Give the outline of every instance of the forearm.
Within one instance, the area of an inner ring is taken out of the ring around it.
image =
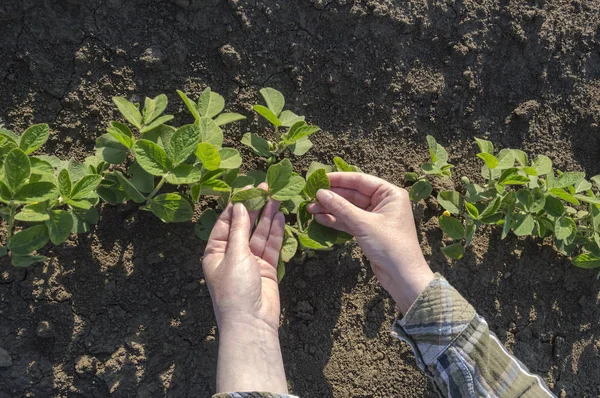
[[[266,391],[283,394],[287,393],[287,385],[277,330],[269,327],[252,325],[251,323],[242,321],[230,321],[220,326],[219,337],[219,348],[217,370],[217,392],[250,391]]]

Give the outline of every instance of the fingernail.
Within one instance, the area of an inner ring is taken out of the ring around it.
[[[233,207],[233,214],[235,218],[236,218],[240,217],[244,215],[244,205],[241,203],[235,203]]]
[[[331,201],[333,197],[332,193],[329,190],[321,189],[319,190],[318,190],[316,195],[318,200],[323,203],[327,203]]]

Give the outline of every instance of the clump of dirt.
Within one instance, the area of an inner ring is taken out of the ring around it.
[[[303,0],[298,2],[242,0],[102,1],[101,0],[0,1],[0,117],[7,127],[20,131],[33,122],[49,122],[53,131],[46,149],[65,158],[81,159],[92,152],[95,140],[117,114],[110,99],[117,94],[135,100],[167,92],[177,123],[191,121],[174,92],[178,88],[197,95],[207,85],[225,96],[229,110],[248,114],[262,86],[273,86],[285,93],[290,107],[323,128],[310,154],[296,161],[299,171],[313,160],[328,162],[337,154],[367,171],[401,185],[403,173],[426,159],[425,134],[430,134],[447,147],[458,174],[476,180],[480,167],[474,160],[473,136],[490,139],[499,147],[517,147],[535,155],[545,153],[561,170],[584,170],[589,177],[599,173],[600,124],[600,3],[596,0],[555,3],[543,1],[504,2],[480,1]],[[0,258],[0,396],[116,396],[209,396],[214,390],[217,338],[212,307],[199,262],[203,250],[190,225],[166,225],[132,205],[119,208],[104,206],[99,225],[87,236],[72,237],[66,244],[44,251],[51,258],[46,265],[17,270]],[[594,271],[575,269],[546,243],[483,231],[461,261],[448,263],[439,250],[442,237],[435,220],[437,208],[431,203],[419,209],[419,228],[425,253],[433,268],[446,276],[485,316],[494,332],[531,370],[541,375],[559,396],[598,396],[600,392],[600,300]],[[393,303],[377,282],[357,247],[351,246],[290,267],[281,287],[283,310],[281,336],[290,389],[301,396],[363,397],[434,396],[433,389],[419,372],[408,347],[388,336],[395,313]],[[243,133],[261,128],[256,117],[227,130],[226,145],[238,146]]]

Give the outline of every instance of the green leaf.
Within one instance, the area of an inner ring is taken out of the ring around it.
[[[545,207],[546,198],[544,194],[541,190],[540,188],[534,188],[531,192],[532,194],[533,202],[529,210],[533,213],[537,213]]]
[[[174,166],[181,164],[184,161],[196,150],[201,138],[201,130],[198,125],[190,124],[177,129],[170,140],[171,153],[170,154],[171,160]]]
[[[189,98],[185,93],[179,90],[177,90],[177,92],[180,96],[185,104],[196,120],[199,120],[201,116],[200,115],[198,111],[196,103]]]
[[[123,190],[128,199],[132,200],[136,203],[142,203],[146,201],[146,198],[120,171],[115,171],[114,174],[117,178],[119,180],[120,186]]]
[[[191,220],[194,214],[194,210],[190,202],[177,193],[166,193],[157,196],[149,201],[149,207],[152,212],[164,222],[170,223],[171,222],[182,222]]]
[[[315,221],[312,221],[304,232],[298,234],[298,238],[299,242],[303,247],[316,250],[328,249],[337,243],[338,239],[341,235],[340,232],[328,227],[323,226]]]
[[[223,144],[223,133],[221,129],[212,119],[203,117],[197,122],[201,132],[201,142],[205,142],[210,143],[218,148],[221,148]]]
[[[280,163],[274,164],[270,166],[267,172],[267,183],[269,187],[269,192],[272,194],[277,192],[287,186],[291,178],[293,171],[292,165],[289,159],[283,159]]]
[[[271,191],[269,185],[269,190],[270,196],[274,199],[279,201],[283,201],[291,199],[300,193],[304,189],[305,185],[305,180],[300,176],[296,175],[292,175],[287,185],[281,189],[276,192]]]
[[[293,143],[301,139],[309,136],[319,131],[321,129],[317,126],[307,125],[304,121],[299,121],[290,128],[289,132],[284,135],[284,139],[288,145]]]
[[[280,259],[278,260],[277,269],[277,276],[278,282],[279,284],[285,275],[286,271],[286,266],[284,261]]]
[[[448,159],[448,155],[446,150],[440,145],[437,142],[433,136],[428,135],[426,138],[428,143],[429,150],[432,161],[432,163],[438,165],[446,163]]]
[[[465,233],[464,228],[461,222],[457,219],[451,216],[440,216],[439,221],[440,227],[444,233],[453,239],[458,240],[463,238]]]
[[[263,138],[255,134],[250,133],[246,133],[242,138],[241,143],[251,148],[253,152],[259,156],[265,157],[269,158],[272,154],[270,148],[269,142]]]
[[[3,203],[9,204],[12,199],[12,194],[9,188],[0,180],[0,202],[5,202]]]
[[[105,134],[97,138],[96,143],[96,155],[108,163],[113,164],[120,164],[124,162],[127,157],[129,153],[129,148],[114,137],[110,134]]]
[[[238,113],[221,113],[221,114],[217,116],[214,120],[217,125],[220,126],[234,122],[246,119],[246,116],[242,115]]]
[[[36,150],[45,144],[49,136],[49,126],[46,124],[38,124],[30,127],[24,132],[19,143],[19,147],[27,154],[33,153]]]
[[[258,170],[252,170],[250,171],[246,174],[254,180],[254,185],[256,186],[260,184],[261,183],[266,181],[266,173],[262,171]]]
[[[37,202],[42,202],[48,200],[52,200],[57,199],[58,195],[57,187],[52,182],[42,181],[25,184],[14,194],[13,199],[14,203],[23,204]]]
[[[484,210],[480,214],[480,219],[483,219],[487,217],[490,217],[496,214],[496,213],[500,207],[501,203],[501,197],[497,197],[491,201]]]
[[[50,240],[54,245],[58,245],[64,242],[68,238],[72,231],[73,223],[73,219],[70,213],[66,211],[62,210],[54,210],[49,213],[50,218],[44,222],[47,228]]]
[[[72,184],[69,172],[67,169],[62,169],[59,174],[57,179],[58,183],[58,187],[60,195],[64,198],[70,198],[72,190]]]
[[[412,202],[417,202],[430,196],[433,189],[430,183],[426,180],[420,180],[411,186],[409,193],[409,197]]]
[[[92,174],[83,177],[76,183],[72,190],[71,195],[71,199],[82,199],[87,197],[93,193],[102,180],[102,175]]]
[[[37,157],[31,156],[29,157],[31,169],[31,174],[44,175],[49,175],[54,176],[54,169],[52,165],[48,162]]]
[[[360,172],[360,170],[357,166],[350,165],[340,157],[334,157],[334,159],[333,160],[338,172]]]
[[[303,137],[305,138],[298,139],[295,143],[290,146],[290,151],[296,156],[301,156],[308,152],[313,146],[313,143],[307,137]]]
[[[143,124],[147,125],[153,121],[157,118],[163,113],[166,108],[168,103],[168,97],[164,94],[160,94],[153,99],[146,97],[143,112]]]
[[[272,88],[267,87],[260,90],[260,93],[264,99],[267,105],[268,109],[272,111],[276,115],[274,116],[279,116],[283,109],[285,105],[285,101],[284,97],[281,92],[277,90]]]
[[[546,212],[550,215],[555,217],[559,217],[563,215],[565,211],[564,206],[561,201],[551,196],[547,196],[545,199],[545,203],[544,208]]]
[[[278,116],[271,111],[271,110],[264,106],[260,105],[255,105],[253,108],[255,112],[262,116],[273,125],[277,127],[282,125],[281,121],[276,117]]]
[[[598,205],[600,205],[600,199],[598,198],[588,196],[577,194],[573,196],[576,199],[583,202],[592,203]]]
[[[11,131],[3,128],[0,128],[0,137],[4,137],[9,141],[14,144],[14,147],[17,147],[19,145],[21,137],[18,136],[18,135]]]
[[[493,155],[494,151],[494,147],[493,143],[487,140],[479,139],[480,138],[475,138],[475,140],[482,153],[485,153]]]
[[[289,127],[300,121],[304,121],[306,117],[302,116],[299,116],[288,110],[284,110],[286,111],[282,111],[278,118],[279,118],[280,122],[281,122],[282,126]]]
[[[4,181],[9,189],[14,192],[24,185],[29,177],[31,172],[31,168],[29,159],[25,153],[25,152],[18,148],[15,148],[8,153],[4,161]]]
[[[514,215],[513,228],[513,232],[518,236],[523,236],[530,235],[533,233],[535,226],[534,217],[530,214],[519,213]]]
[[[532,194],[529,190],[525,189],[523,189],[516,192],[516,198],[517,202],[521,205],[520,208],[524,210],[529,211],[530,207],[533,205],[534,199]]]
[[[583,192],[588,190],[592,188],[592,184],[588,181],[584,179],[583,178],[580,182],[574,185],[574,192],[577,193]]]
[[[311,163],[308,168],[306,175],[306,179],[308,179],[309,178],[311,174],[320,169],[322,169],[329,173],[333,171],[332,167],[319,162],[311,162]]]
[[[552,163],[551,159],[546,156],[542,155],[540,155],[533,161],[532,166],[537,172],[539,176],[541,176],[552,172]]]
[[[485,164],[488,168],[489,169],[495,169],[498,165],[498,159],[494,156],[490,154],[481,152],[483,153],[477,153],[477,157],[482,158],[480,159],[484,160]]]
[[[113,97],[113,101],[121,113],[125,118],[128,121],[137,128],[140,129],[142,126],[142,116],[138,108],[132,103],[122,97]]]
[[[448,190],[449,191],[442,191],[438,193],[437,198],[439,204],[451,213],[456,215],[460,214],[460,209],[462,208],[462,204],[463,200],[460,194],[456,191],[452,191]]]
[[[223,181],[216,178],[213,178],[201,181],[201,194],[208,195],[221,195],[225,193],[230,193],[231,187]]]
[[[600,258],[590,253],[584,253],[577,256],[572,259],[572,264],[580,268],[588,269],[600,267]]]
[[[238,150],[233,148],[224,148],[219,151],[221,161],[219,167],[219,168],[224,169],[235,169],[239,168],[242,163],[242,159]]]
[[[141,139],[136,142],[133,148],[137,161],[142,168],[149,173],[156,176],[164,176],[173,166],[164,149],[149,140]]]
[[[257,211],[261,209],[266,203],[269,196],[268,192],[262,189],[258,188],[249,188],[251,189],[239,191],[234,194],[231,199],[232,203],[240,203],[244,204],[249,211]]]
[[[225,102],[223,97],[219,94],[211,91],[210,87],[207,87],[201,94],[199,99],[197,108],[200,115],[202,117],[212,118],[220,113],[224,108]]]
[[[152,192],[155,186],[154,181],[155,177],[144,170],[137,162],[133,162],[126,171],[130,176],[130,182],[139,192],[144,193],[148,193]]]
[[[200,239],[204,241],[208,241],[213,228],[216,223],[218,219],[218,215],[213,209],[208,209],[203,212],[199,218],[199,224],[195,224],[195,230],[196,234]]]
[[[470,203],[465,201],[465,206],[468,213],[473,219],[478,219],[479,217],[479,212],[478,208],[474,205]]]
[[[202,142],[197,145],[195,152],[196,157],[202,162],[203,167],[210,171],[218,169],[221,163],[221,157],[217,148],[213,145],[206,142]]]
[[[442,253],[448,257],[452,259],[461,259],[463,256],[463,247],[461,243],[455,243],[441,248]]]
[[[557,239],[562,240],[569,238],[572,234],[576,233],[576,225],[573,219],[569,217],[563,216],[556,220],[554,228],[554,232]]]
[[[186,164],[180,164],[165,176],[166,181],[171,184],[178,185],[187,184],[191,184],[199,182],[202,177],[202,173],[200,169],[192,165]]]
[[[165,115],[158,118],[148,125],[143,127],[140,131],[142,134],[150,131],[160,126],[173,119],[175,117],[172,115]]]
[[[27,222],[42,222],[49,219],[50,217],[47,211],[48,204],[44,202],[45,203],[37,203],[24,206],[20,212],[15,215],[15,220]]]
[[[511,150],[516,160],[519,164],[521,167],[525,167],[529,165],[528,157],[527,153],[521,150],[513,149]]]
[[[515,157],[513,153],[510,149],[504,149],[499,152],[497,156],[498,164],[495,168],[502,170],[506,169],[513,168],[515,161]]]
[[[585,173],[581,172],[565,172],[557,178],[552,188],[564,188],[575,185],[585,178]]]
[[[45,224],[33,226],[21,231],[16,234],[9,240],[8,245],[9,250],[15,254],[26,255],[45,246],[49,239],[47,228]]]
[[[321,189],[330,189],[330,182],[327,173],[324,169],[318,169],[310,175],[306,182],[304,190],[307,196],[312,199],[315,199],[317,191]]]
[[[11,264],[16,267],[26,267],[36,263],[43,262],[48,258],[45,256],[38,256],[26,254],[24,255],[13,254],[11,260]]]
[[[509,204],[505,214],[504,222],[502,231],[501,235],[501,239],[504,240],[508,235],[512,226],[512,217],[514,209],[514,203],[510,204]]]
[[[573,196],[566,192],[562,189],[557,188],[553,188],[549,190],[550,194],[565,201],[574,205],[580,205],[580,202]]]
[[[284,262],[289,262],[295,255],[297,251],[298,247],[298,241],[291,232],[290,233],[286,227],[286,234],[285,232],[280,254],[280,259]]]

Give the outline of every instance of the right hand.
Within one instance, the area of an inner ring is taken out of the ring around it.
[[[366,256],[370,261],[374,272],[380,283],[393,297],[402,313],[405,313],[434,276],[423,256],[418,239],[409,196],[407,191],[374,176],[359,173],[337,172],[328,174],[331,185],[330,190],[319,190],[317,194],[318,202],[307,205],[307,210],[314,215],[318,223],[353,235]]]

